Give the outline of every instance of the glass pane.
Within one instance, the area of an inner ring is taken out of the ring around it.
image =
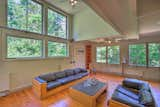
[[[42,55],[42,40],[38,40],[23,38],[8,36],[7,37],[7,58],[20,58],[35,57],[41,57]]]
[[[129,61],[130,65],[142,66],[146,66],[146,45],[144,44],[138,44],[134,45],[129,45]]]
[[[63,43],[51,42],[50,40],[48,43],[48,55],[49,57],[60,56],[67,56],[68,55],[67,52],[68,54],[67,49],[67,44]]]
[[[26,30],[26,19],[27,21],[26,16],[27,2],[26,0],[8,0],[8,20],[7,24],[8,22],[8,27],[16,29],[25,30]]]
[[[42,30],[42,6],[41,5],[37,3],[32,1],[33,0],[29,0],[28,3],[28,31],[34,32],[37,33],[43,33],[41,32]]]
[[[37,3],[32,1],[33,0],[8,0],[8,19],[7,24],[8,22],[8,27],[20,30],[23,30],[37,33],[41,33],[42,31],[42,7],[41,5]]]
[[[106,63],[106,47],[97,47],[96,50],[96,62],[102,63]]]
[[[160,43],[150,43],[149,46],[149,66],[152,67],[160,67]]]
[[[67,37],[67,32],[66,28],[67,24],[67,17],[63,15],[49,9],[48,10],[48,35],[54,36],[62,38],[67,38],[66,35]]]
[[[108,46],[108,64],[120,64],[120,53],[119,46]]]

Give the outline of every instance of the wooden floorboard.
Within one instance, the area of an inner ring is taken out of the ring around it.
[[[40,100],[34,96],[33,91],[32,93],[32,88],[28,88],[18,92],[12,93],[9,95],[5,97],[1,97],[0,100],[0,107],[85,107],[78,102],[72,99],[68,96],[68,89],[67,89],[52,96],[44,100]],[[107,95],[104,94],[100,96],[100,97],[97,102],[97,107],[107,107],[107,102],[109,98],[112,94],[114,90],[118,84],[121,84],[121,82],[124,78],[123,77],[111,75],[98,74],[97,73],[96,78],[100,80],[108,83],[108,90]],[[150,82],[153,88],[153,90],[155,94],[159,105],[160,105],[160,83],[152,82]]]

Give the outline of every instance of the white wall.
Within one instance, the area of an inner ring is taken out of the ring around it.
[[[73,26],[74,27],[73,31],[74,37],[77,41],[82,40],[94,39],[98,37],[102,37],[113,36],[120,35],[108,24],[99,16],[91,9],[88,7],[86,7],[86,8],[79,12],[78,14],[74,15]]]

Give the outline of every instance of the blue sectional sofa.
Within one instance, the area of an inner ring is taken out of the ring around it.
[[[81,81],[85,79],[86,79],[86,78],[89,73],[86,69],[80,68],[77,68],[73,69],[69,69],[62,71],[50,73],[40,75],[40,76],[35,77],[32,83],[33,83],[33,89],[35,94],[41,99],[46,98],[46,97],[51,95],[57,92],[69,87],[73,85],[79,81]]]
[[[120,107],[157,107],[157,105],[152,91],[150,86],[147,82],[135,79],[125,78],[127,79],[123,80],[122,85],[117,86],[117,88],[115,90],[109,103],[109,107],[117,107],[115,106]]]

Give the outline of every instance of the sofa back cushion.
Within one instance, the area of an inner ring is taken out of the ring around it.
[[[81,70],[81,72],[86,72],[88,71],[84,68],[80,68]]]
[[[66,73],[63,71],[59,71],[61,72],[57,72],[55,73],[56,79],[62,78],[66,77]]]
[[[56,75],[55,77],[54,73],[46,73],[48,74],[43,74],[38,77],[48,82],[56,80]]]
[[[77,74],[81,72],[81,69],[79,68],[75,68],[74,71],[75,74]]]
[[[65,72],[67,76],[70,76],[75,74],[73,69],[68,69],[63,71]]]
[[[127,78],[123,80],[123,86],[130,88],[131,88],[135,89],[140,90],[141,87],[144,82],[144,81],[139,80],[130,78]]]

